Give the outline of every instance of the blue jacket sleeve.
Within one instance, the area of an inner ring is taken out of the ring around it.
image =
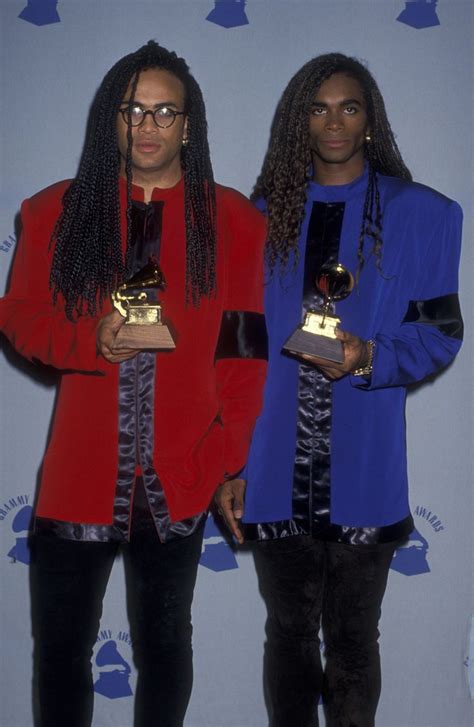
[[[451,201],[443,209],[441,217],[436,222],[426,249],[424,263],[420,266],[414,298],[408,302],[406,313],[397,330],[377,332],[375,336],[375,351],[372,376],[368,379],[351,376],[351,385],[370,390],[394,386],[402,386],[420,381],[449,364],[453,359],[461,346],[463,329],[458,299],[458,276],[462,223],[462,211],[457,203]]]

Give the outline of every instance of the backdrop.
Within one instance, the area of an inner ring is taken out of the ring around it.
[[[382,618],[383,689],[377,727],[469,727],[471,718],[469,641],[472,607],[472,355],[471,158],[472,0],[247,0],[51,0],[1,0],[2,41],[2,171],[0,237],[0,290],[5,286],[15,248],[15,220],[21,200],[57,180],[75,175],[89,104],[103,74],[117,59],[152,38],[185,56],[202,87],[207,104],[215,178],[248,194],[260,168],[277,99],[291,76],[308,59],[323,52],[340,51],[365,59],[379,82],[402,153],[415,178],[459,201],[465,212],[464,252],[461,273],[463,311],[467,322],[467,340],[457,361],[434,382],[416,389],[409,397],[407,412],[412,504],[416,529],[409,543],[394,558]],[[43,453],[54,397],[54,378],[22,362],[5,343],[1,357],[1,477],[0,488],[1,670],[0,725],[4,727],[31,727],[31,652],[27,533],[39,464]],[[263,727],[267,722],[262,693],[262,663],[265,615],[250,553],[232,552],[210,521],[207,528],[194,606],[195,686],[186,721],[186,727]],[[122,561],[115,563],[93,660],[96,699],[94,727],[131,727],[135,674],[125,607]]]

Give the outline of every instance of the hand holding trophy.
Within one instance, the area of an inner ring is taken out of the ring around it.
[[[164,290],[166,285],[163,273],[158,262],[154,257],[150,257],[149,262],[111,295],[114,306],[126,320],[118,332],[115,341],[115,349],[166,350],[175,349],[175,344],[168,327],[161,319],[161,306],[158,301],[152,303],[150,299],[151,291]]]
[[[321,311],[307,311],[304,323],[298,327],[285,343],[282,349],[294,354],[306,354],[341,364],[344,360],[344,353],[342,343],[336,336],[336,329],[341,320],[335,316],[328,314],[331,304],[336,301],[345,299],[352,291],[354,284],[353,276],[344,266],[339,263],[323,265],[316,281],[316,287],[325,299]]]

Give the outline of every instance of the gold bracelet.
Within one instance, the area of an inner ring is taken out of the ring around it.
[[[366,342],[368,346],[369,350],[368,360],[365,365],[354,370],[350,373],[354,376],[371,376],[373,369],[373,365],[375,350],[375,341],[371,339]]]

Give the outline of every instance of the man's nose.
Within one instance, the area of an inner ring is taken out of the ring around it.
[[[344,127],[344,118],[341,112],[337,110],[328,110],[326,118],[326,128],[334,130]]]
[[[147,110],[144,115],[143,120],[139,127],[140,131],[149,133],[157,130],[158,128],[154,120],[153,113],[151,110]]]

